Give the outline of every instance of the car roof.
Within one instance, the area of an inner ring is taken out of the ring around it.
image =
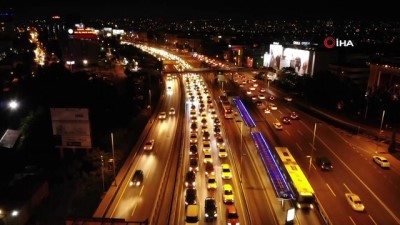
[[[382,160],[387,160],[385,157],[376,155],[374,157],[378,158]]]
[[[229,184],[224,184],[223,186],[224,190],[232,190],[232,186]]]

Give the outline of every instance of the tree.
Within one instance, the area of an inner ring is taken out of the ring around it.
[[[391,142],[388,147],[388,149],[389,153],[393,153],[396,152],[396,130],[394,130],[392,134],[392,137]]]

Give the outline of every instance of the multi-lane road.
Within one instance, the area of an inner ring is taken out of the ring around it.
[[[372,155],[385,150],[364,137],[349,134],[302,112],[296,106],[296,98],[291,102],[284,101],[282,93],[264,82],[256,81],[259,85],[253,92],[258,94],[262,87],[266,89],[265,96],[275,95],[275,100],[261,100],[262,106],[258,107],[249,99],[248,107],[257,125],[256,129],[264,134],[272,146],[287,146],[307,176],[315,191],[319,208],[326,217],[330,224],[400,224],[400,213],[397,209],[397,203],[400,199],[400,166],[397,160],[388,154],[384,154],[391,163],[391,169],[384,170],[372,162]],[[165,85],[171,87],[172,91],[167,88],[151,121],[152,125],[139,147],[125,165],[123,179],[109,204],[101,207],[108,209],[103,217],[122,218],[128,221],[141,221],[148,219],[151,224],[185,224],[185,175],[189,168],[189,152],[191,127],[190,110],[191,104],[187,97],[188,87],[184,78],[166,80]],[[275,196],[266,172],[249,133],[250,129],[243,124],[237,115],[232,119],[224,119],[217,97],[222,93],[219,86],[215,86],[212,75],[204,75],[204,82],[222,123],[222,135],[227,148],[229,157],[225,159],[219,158],[213,131],[213,120],[210,114],[206,114],[208,130],[211,135],[211,152],[217,183],[217,189],[212,191],[207,189],[207,176],[205,176],[204,155],[202,151],[202,130],[198,131],[199,170],[196,174],[197,201],[199,206],[200,224],[204,224],[204,198],[213,196],[217,203],[218,218],[214,224],[226,224],[225,207],[223,201],[222,184],[231,184],[234,191],[235,201],[241,224],[284,224],[287,209],[291,207],[289,201],[281,201]],[[296,224],[323,224],[318,212],[315,208],[311,213],[303,210],[296,210]],[[353,192],[359,195],[366,208],[365,212],[354,212],[346,201],[345,192]],[[301,119],[291,121],[290,125],[283,124],[283,130],[277,130],[272,126],[272,122],[282,122],[282,117],[293,111],[297,112]],[[322,155],[330,157],[334,167],[332,171],[322,171],[316,166],[315,158]],[[130,187],[129,182],[134,172],[140,168],[145,173],[143,185],[137,187]],[[240,87],[232,81],[226,86],[245,99],[250,83]],[[233,178],[225,181],[221,176],[221,164],[230,164]],[[149,153],[143,151],[144,142],[149,139],[155,139],[154,149]],[[264,109],[271,101],[279,108],[265,115]],[[158,114],[164,110],[167,114],[166,119],[158,119]],[[167,115],[171,106],[175,108],[176,115]],[[199,128],[201,115],[197,113]],[[206,99],[207,94],[203,91],[201,95]],[[236,79],[236,75],[226,77]]]

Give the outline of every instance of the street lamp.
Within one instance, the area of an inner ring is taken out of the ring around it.
[[[114,143],[113,132],[111,132],[111,140],[112,148],[113,166],[114,183],[115,186],[117,186],[116,178],[115,165],[115,158]]]
[[[102,181],[103,193],[105,192],[105,188],[104,173],[104,161],[102,153],[100,157],[101,159],[101,171]]]
[[[15,100],[11,100],[8,104],[8,106],[11,110],[15,110],[19,107],[19,103]]]
[[[382,131],[383,132],[382,128],[385,114],[385,110],[383,110],[381,119],[380,128],[378,136],[378,142],[379,142]]]
[[[312,154],[311,156],[307,156],[308,159],[309,157],[309,163],[308,176],[310,176],[312,161]]]

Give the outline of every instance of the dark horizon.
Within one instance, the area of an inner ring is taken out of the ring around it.
[[[273,3],[263,3],[266,5],[251,2],[244,5],[237,5],[233,4],[227,5],[216,2],[211,3],[203,2],[189,5],[173,2],[166,3],[154,2],[145,2],[125,3],[118,5],[111,5],[103,3],[96,3],[96,7],[86,6],[81,6],[70,1],[68,5],[64,5],[60,3],[56,5],[35,3],[22,3],[18,6],[14,0],[13,4],[9,4],[14,10],[18,17],[24,19],[42,19],[49,18],[54,15],[64,15],[74,13],[81,13],[82,19],[99,18],[144,18],[185,19],[204,19],[221,18],[244,19],[254,20],[285,19],[323,19],[344,20],[348,19],[355,20],[367,20],[400,21],[400,15],[395,11],[395,7],[387,7],[382,4],[378,6],[363,6],[365,9],[354,8],[347,6],[335,5],[327,7],[324,5],[316,6],[312,9],[308,6],[302,6],[288,5]]]

